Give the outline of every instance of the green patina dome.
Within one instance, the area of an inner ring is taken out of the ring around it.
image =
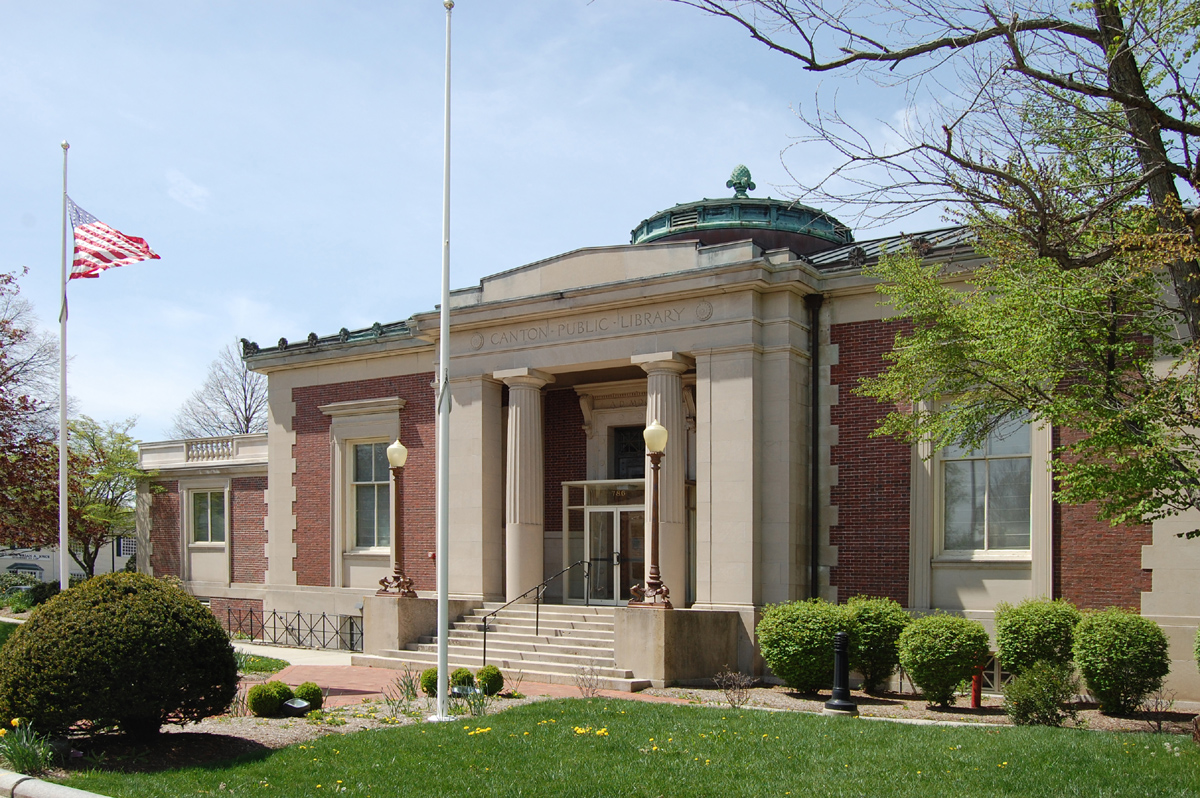
[[[816,252],[849,243],[854,240],[850,229],[835,218],[819,210],[789,200],[749,197],[747,192],[755,189],[749,168],[738,164],[725,186],[734,189],[733,198],[709,199],[677,205],[642,221],[631,233],[631,244],[678,240],[699,240],[703,246],[750,239],[766,250],[787,248],[798,254]]]

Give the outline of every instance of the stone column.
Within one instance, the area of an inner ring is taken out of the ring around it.
[[[554,381],[554,376],[532,369],[520,368],[493,372],[495,377],[509,386],[509,408],[507,438],[507,465],[505,493],[506,539],[505,565],[507,601],[540,584],[543,578],[544,495],[544,435],[542,386]]]
[[[673,605],[684,607],[688,575],[686,494],[686,418],[681,375],[691,367],[691,360],[672,351],[633,356],[632,362],[642,367],[648,375],[647,386],[646,425],[655,420],[668,430],[668,442],[661,465],[659,491],[659,550],[657,557],[663,583],[670,589]],[[648,457],[645,473],[649,476],[651,470]]]

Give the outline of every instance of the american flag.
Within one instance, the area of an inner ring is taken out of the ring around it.
[[[107,269],[149,259],[159,259],[159,255],[153,252],[144,239],[126,235],[101,222],[67,197],[69,212],[74,235],[74,257],[69,279],[98,277],[99,273]]]

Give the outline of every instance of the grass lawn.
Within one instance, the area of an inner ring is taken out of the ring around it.
[[[935,727],[804,715],[597,699],[535,703],[481,718],[330,736],[284,749],[253,761],[155,774],[86,773],[69,779],[68,785],[112,796],[245,795],[320,796],[335,792],[353,796],[568,796],[875,796],[1191,796],[1200,793],[1200,749],[1187,737],[1026,728]]]
[[[0,645],[2,645],[14,631],[18,628],[20,624],[13,623],[4,621],[0,621]]]
[[[255,655],[240,651],[235,651],[235,655],[238,661],[238,668],[241,673],[275,673],[289,666],[289,662],[280,659]]]

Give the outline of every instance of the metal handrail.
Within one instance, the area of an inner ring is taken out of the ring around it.
[[[531,594],[536,592],[535,607],[535,636],[540,635],[540,606],[542,597],[549,583],[578,566],[583,565],[585,606],[590,606],[590,592],[589,588],[590,568],[590,562],[586,560],[580,560],[568,566],[536,586],[526,591],[483,617],[482,623],[483,641],[482,664],[487,666],[487,633],[489,620],[508,607]]]

